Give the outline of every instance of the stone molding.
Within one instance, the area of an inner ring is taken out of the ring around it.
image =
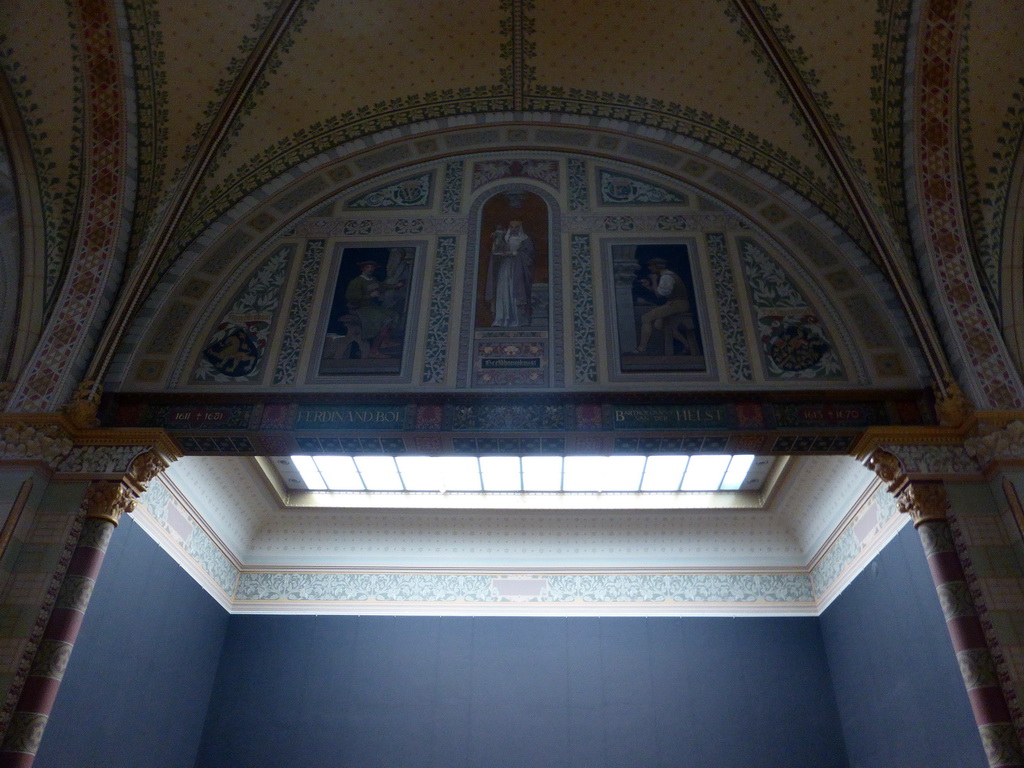
[[[31,424],[20,420],[15,422],[0,423],[0,460],[17,460],[40,461],[54,468],[69,454],[74,446],[74,442],[66,430],[58,424]]]
[[[892,486],[895,471],[910,480],[941,479],[964,481],[979,481],[985,478],[984,471],[993,461],[1024,460],[1024,411],[1016,410],[994,411],[973,411],[966,399],[952,394],[940,399],[935,406],[942,424],[935,426],[903,427],[870,427],[852,448],[851,453]],[[895,461],[885,458],[882,453],[894,457]],[[883,476],[880,472],[887,472],[890,478]],[[958,425],[951,423],[962,419]]]
[[[156,461],[164,461],[163,467],[180,456],[180,452],[172,438],[164,430],[151,428],[114,429],[77,427],[67,413],[12,414],[0,412],[0,461],[31,462],[47,466],[62,480],[114,479],[111,476],[147,474],[147,480],[152,478],[152,469],[133,465],[139,457],[151,452],[156,458],[146,460],[147,464]]]
[[[967,453],[977,462],[979,466],[984,467],[995,461],[1019,460],[1024,462],[1024,420],[1014,420],[1001,429],[997,429],[982,435],[966,440],[964,446]]]

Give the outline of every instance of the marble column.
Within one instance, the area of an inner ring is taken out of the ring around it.
[[[91,483],[86,496],[86,520],[23,688],[0,751],[0,768],[24,768],[32,765],[64,674],[113,531],[123,513],[131,510],[137,494],[124,483],[101,480]]]
[[[896,496],[901,510],[910,515],[921,539],[936,589],[990,768],[1024,768],[1024,756],[983,630],[954,542],[948,519],[949,502],[943,483],[935,481],[915,481],[906,483]]]
[[[26,768],[32,765],[39,746],[82,622],[113,531],[123,514],[131,511],[147,484],[169,464],[166,458],[151,450],[139,454],[131,463],[127,471],[113,479],[96,479],[89,485],[84,502],[85,520],[54,605],[30,667],[0,749],[0,768]]]

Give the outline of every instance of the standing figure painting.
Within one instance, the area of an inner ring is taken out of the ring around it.
[[[551,273],[550,208],[544,198],[535,191],[517,184],[495,191],[480,204],[476,239],[478,259],[476,275],[472,360],[469,373],[469,385],[485,387],[549,387],[551,379],[550,357]]]
[[[512,220],[507,230],[498,225],[492,235],[492,247],[485,294],[493,315],[491,327],[510,327],[529,326],[532,318],[532,296],[534,251],[533,240],[524,232],[521,220]]]
[[[399,318],[398,312],[384,304],[385,292],[393,292],[403,288],[405,284],[381,282],[374,273],[381,268],[380,264],[372,260],[357,263],[361,273],[349,282],[345,295],[347,313],[338,319],[344,321],[348,318],[347,325],[359,325],[362,340],[370,343],[365,355],[370,358],[379,358],[388,356],[381,351],[395,348],[400,346],[391,340],[392,329]]]

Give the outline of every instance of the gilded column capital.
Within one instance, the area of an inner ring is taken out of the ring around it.
[[[926,522],[946,521],[949,508],[949,501],[944,487],[941,482],[930,482],[918,481],[906,484],[897,497],[897,504],[900,511],[910,515],[915,528]]]
[[[157,452],[151,450],[136,456],[122,480],[98,480],[91,483],[86,495],[86,518],[108,520],[116,526],[123,514],[133,512],[139,496],[145,491],[148,484],[169,466],[168,460]]]
[[[137,500],[137,494],[123,482],[100,480],[91,483],[86,493],[85,502],[86,518],[105,520],[117,525],[122,515],[133,511]]]

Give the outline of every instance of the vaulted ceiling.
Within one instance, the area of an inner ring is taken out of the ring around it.
[[[404,3],[367,0],[290,0],[178,3],[161,0],[132,0],[116,5],[117,18],[106,18],[105,3],[11,0],[1,18],[4,128],[21,204],[34,226],[25,232],[33,261],[24,274],[28,301],[51,309],[77,235],[80,198],[90,182],[89,152],[102,116],[129,121],[131,141],[124,149],[135,187],[124,203],[134,210],[125,261],[136,286],[151,286],[185,248],[240,200],[326,150],[352,140],[436,118],[492,115],[516,121],[544,112],[643,125],[694,139],[771,175],[814,203],[880,264],[901,295],[919,293],[908,225],[908,111],[919,98],[906,78],[920,35],[909,3],[892,0],[853,4],[837,2],[647,2],[636,8],[610,2],[508,0]],[[964,190],[989,299],[998,316],[1007,206],[1020,135],[1024,44],[1014,2],[971,0],[962,11],[956,75]],[[130,100],[125,114],[104,109],[97,78],[122,79]],[[111,23],[118,26],[109,44],[128,56],[95,63]]]
[[[694,211],[730,210],[750,232],[797,220],[818,234],[846,272],[820,270],[813,281],[857,323],[856,305],[885,315],[879,323],[860,315],[859,340],[868,325],[889,328],[899,387],[921,390],[955,376],[979,408],[1021,407],[1020,362],[1024,355],[1024,159],[1024,29],[1014,0],[840,2],[836,0],[649,0],[635,4],[598,0],[195,0],[7,0],[0,17],[0,360],[14,393],[11,409],[56,409],[83,376],[129,391],[144,378],[132,357],[140,342],[167,328],[208,328],[214,279],[223,281],[219,302],[256,255],[379,177],[430,162],[436,175],[450,158],[513,150],[630,164],[652,182],[689,190]],[[819,465],[797,462],[768,512],[743,530],[777,537],[787,551],[786,567],[810,569],[824,557],[828,526],[851,525],[864,510],[853,503],[871,480],[845,459],[824,459],[822,472],[842,479],[840,498],[818,499],[811,489]],[[292,520],[331,536],[323,513],[299,512],[287,519],[265,493],[253,513],[224,512],[207,532],[242,562],[248,555],[279,563]],[[171,472],[171,479],[201,498],[217,483],[187,461]],[[813,272],[814,258],[780,235],[777,244]],[[239,461],[223,471],[251,486],[253,466]],[[875,375],[844,383],[882,391],[887,382]],[[676,519],[642,536],[684,535]],[[712,519],[706,532],[746,519],[738,514]],[[344,529],[346,517],[333,517],[330,532]],[[173,388],[154,375],[148,389]],[[604,549],[605,565],[625,563]],[[251,527],[236,542],[232,526]]]

